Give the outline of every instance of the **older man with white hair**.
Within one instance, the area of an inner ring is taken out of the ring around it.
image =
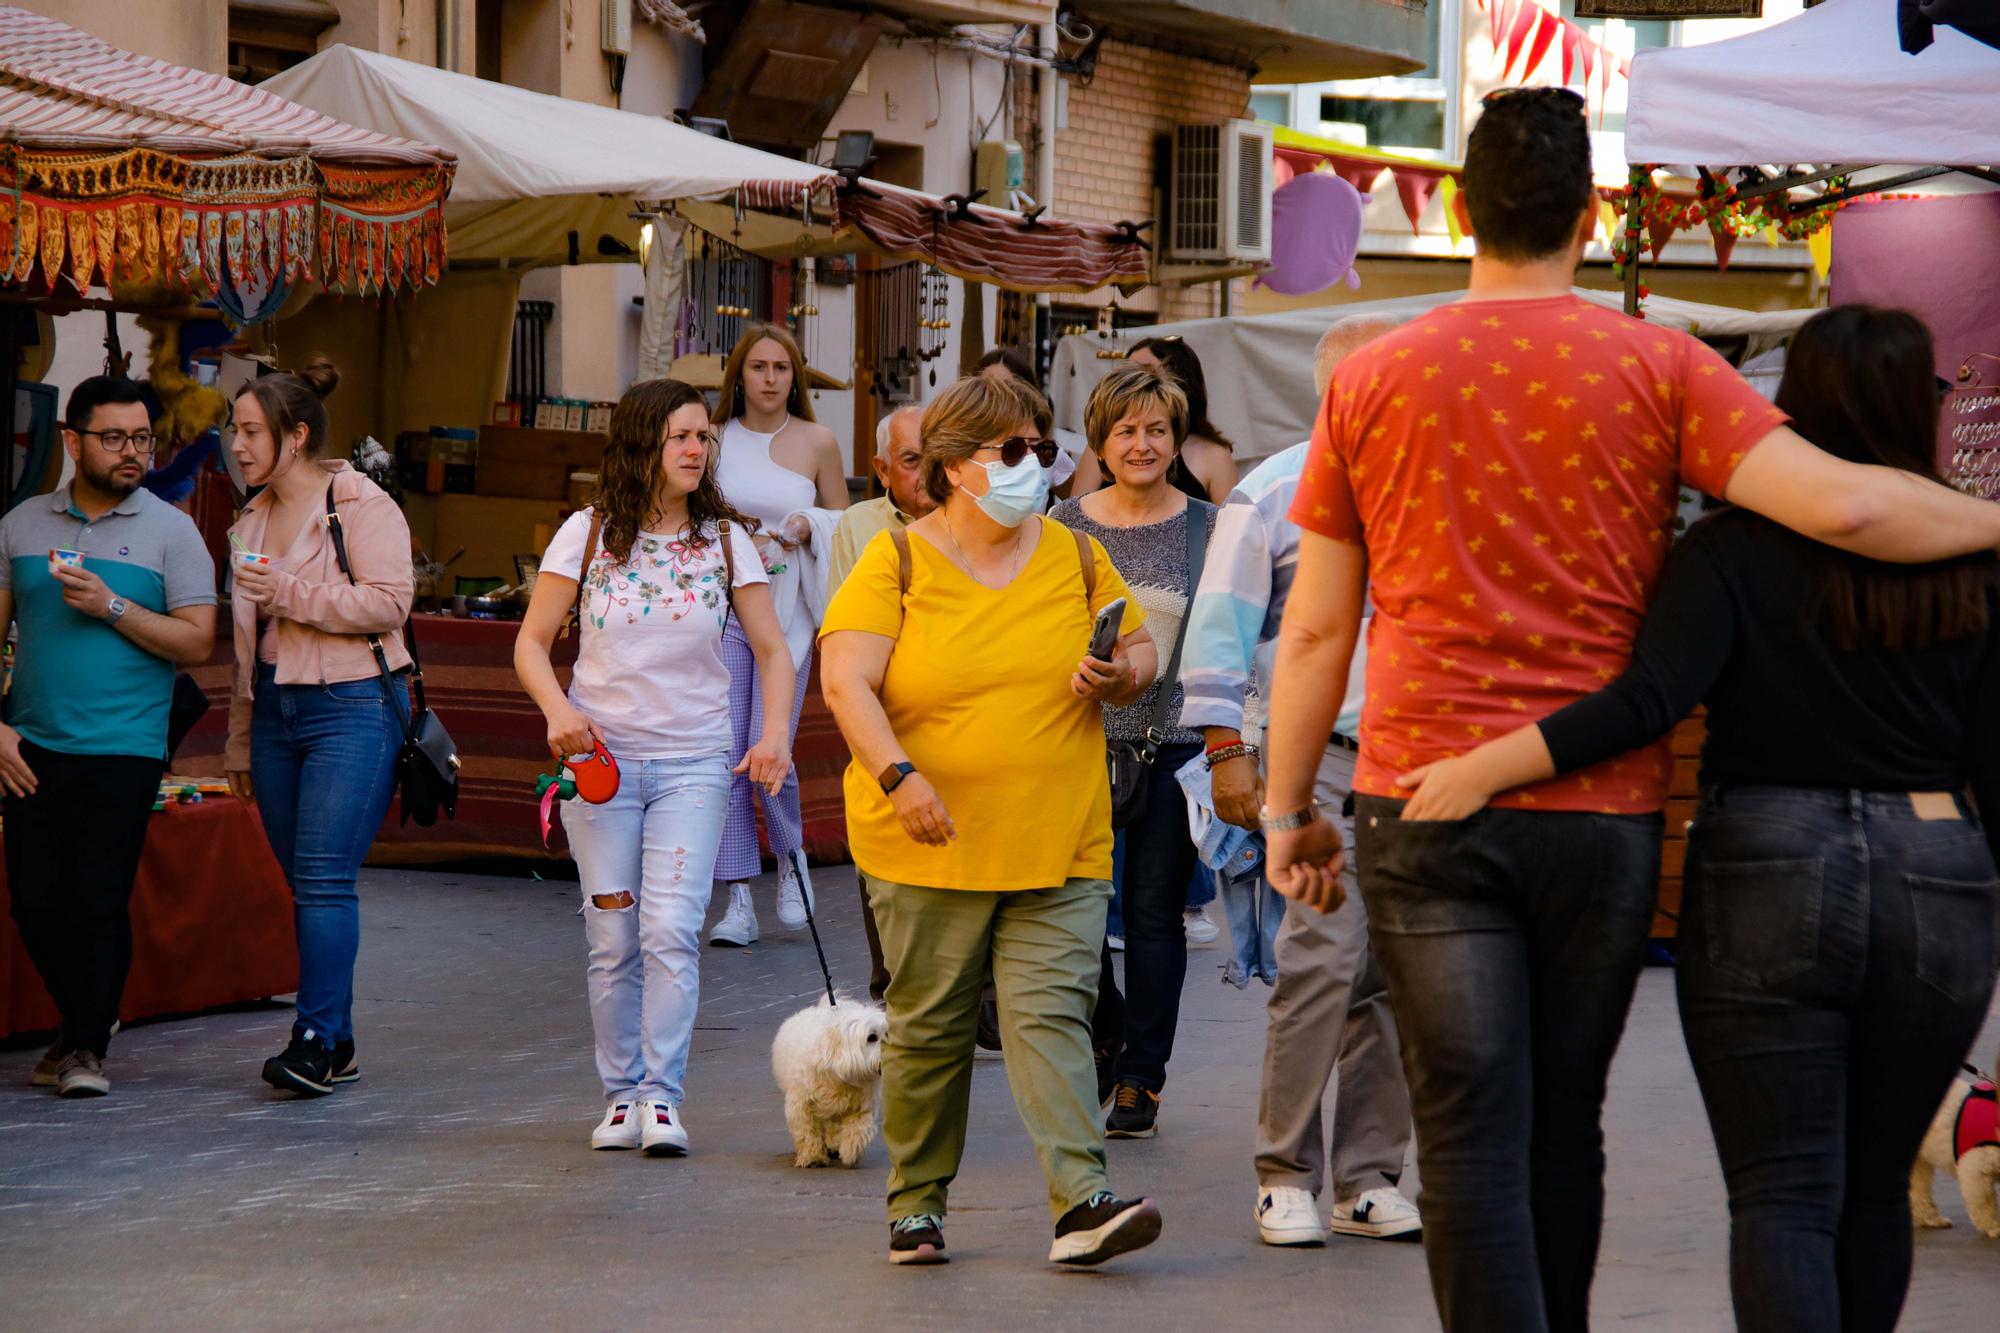
[[[905,526],[935,508],[921,481],[921,405],[910,404],[898,407],[878,421],[876,433],[877,450],[873,462],[875,474],[886,494],[849,507],[843,514],[829,546],[829,597],[841,585],[870,541],[881,531]]]
[[[1321,1104],[1336,1065],[1340,1074],[1332,1137],[1333,1231],[1377,1239],[1418,1239],[1422,1219],[1396,1188],[1412,1138],[1411,1114],[1387,991],[1369,949],[1365,912],[1355,891],[1340,909],[1324,915],[1296,901],[1288,906],[1275,943],[1277,977],[1271,997],[1255,1162],[1260,1185],[1255,1217],[1265,1244],[1322,1245],[1329,1234],[1316,1203],[1328,1176]],[[1266,460],[1239,483],[1217,520],[1210,558],[1190,612],[1182,672],[1185,691],[1182,725],[1204,731],[1215,810],[1222,820],[1255,831],[1263,792],[1257,750],[1261,696],[1268,690],[1279,627],[1298,559],[1300,531],[1286,516],[1304,468],[1308,444],[1300,443]],[[1361,690],[1353,688],[1318,772],[1318,794],[1324,809],[1340,810],[1352,787]],[[1315,382],[1323,396],[1340,360],[1396,326],[1380,317],[1355,317],[1337,323],[1322,336],[1315,355]]]

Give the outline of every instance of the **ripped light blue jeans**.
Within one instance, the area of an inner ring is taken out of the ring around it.
[[[699,993],[699,936],[708,908],[715,863],[727,813],[729,761],[721,754],[702,758],[633,761],[622,764],[618,794],[601,806],[575,800],[560,803],[562,818],[580,874],[589,962],[587,972],[597,1065],[607,1102],[654,1100],[680,1105]],[[600,907],[596,901],[630,894],[631,906]]]

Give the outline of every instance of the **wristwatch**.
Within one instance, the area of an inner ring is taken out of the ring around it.
[[[128,609],[128,603],[121,597],[113,596],[108,605],[105,618],[107,623],[114,624],[121,619]]]
[[[917,771],[913,763],[905,761],[892,764],[883,770],[878,779],[885,794],[892,793],[910,775]]]
[[[1259,821],[1262,831],[1269,833],[1286,832],[1306,827],[1316,821],[1321,814],[1316,801],[1309,803],[1301,809],[1288,814],[1275,816],[1270,813],[1268,806],[1260,808]]]

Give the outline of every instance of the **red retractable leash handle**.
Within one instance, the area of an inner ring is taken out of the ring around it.
[[[560,762],[557,773],[540,775],[537,786],[540,803],[540,821],[543,840],[546,848],[551,829],[554,803],[558,800],[579,799],[591,804],[604,804],[616,796],[620,783],[620,774],[614,759],[599,740],[588,757],[566,757]]]

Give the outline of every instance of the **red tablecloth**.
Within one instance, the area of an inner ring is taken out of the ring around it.
[[[403,824],[393,808],[370,855],[371,863],[411,863],[500,855],[542,857],[567,855],[558,828],[553,854],[540,846],[534,781],[549,766],[542,715],[519,685],[511,661],[517,623],[419,615],[415,620],[428,698],[460,749],[462,768],[458,816],[427,829]],[[816,674],[808,694],[794,755],[800,774],[807,854],[817,862],[840,862],[847,857],[841,778],[850,756],[818,689]],[[183,744],[173,763],[176,772],[220,775],[233,663],[232,641],[220,637],[214,660],[192,673],[210,696],[212,709]],[[566,683],[575,652],[575,639],[558,640],[554,655],[559,675]]]
[[[210,796],[198,804],[168,806],[151,820],[131,905],[135,954],[120,1013],[124,1020],[187,1012],[290,992],[298,984],[292,897],[254,810],[231,798]],[[0,1035],[54,1028],[59,1017],[15,931],[10,915],[4,868],[0,866]]]

